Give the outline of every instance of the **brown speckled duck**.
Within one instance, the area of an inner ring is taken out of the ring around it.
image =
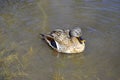
[[[41,34],[42,37],[49,45],[50,46],[55,50],[58,52],[67,53],[69,54],[74,53],[79,53],[84,51],[85,47],[85,41],[86,40],[82,39],[81,34],[82,36],[81,31],[81,30],[78,26],[77,28],[75,28],[71,30],[67,30],[57,29],[53,31],[48,34]]]

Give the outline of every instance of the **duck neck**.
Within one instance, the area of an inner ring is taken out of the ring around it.
[[[77,38],[75,37],[71,37],[71,41],[76,43],[77,42],[78,42]]]

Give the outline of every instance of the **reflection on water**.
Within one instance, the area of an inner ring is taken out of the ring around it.
[[[13,1],[7,0],[1,0],[0,3],[0,80],[4,80],[8,79],[9,80],[13,79],[22,80],[120,80],[119,76],[120,72],[120,62],[119,64],[120,57],[119,53],[120,41],[120,35],[119,37],[120,31],[120,0],[50,0],[52,1],[46,0],[11,0]],[[86,50],[82,53],[73,55],[59,54],[59,57],[55,56],[56,52],[55,52],[43,41],[39,37],[39,33],[47,33],[47,32],[57,28],[66,29],[75,27],[76,26],[80,26],[83,32],[83,36],[86,40]]]

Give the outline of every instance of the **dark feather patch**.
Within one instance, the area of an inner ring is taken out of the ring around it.
[[[81,37],[77,37],[77,38],[82,45],[82,42],[83,38]]]
[[[54,48],[58,48],[57,47],[56,43],[54,39],[50,37],[47,37],[47,38],[50,42],[50,43]]]
[[[51,41],[51,45],[55,48],[57,48],[56,42],[53,40]]]
[[[81,37],[78,38],[82,41],[84,39]]]

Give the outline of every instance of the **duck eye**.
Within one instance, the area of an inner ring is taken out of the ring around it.
[[[80,35],[79,32],[77,32],[75,33],[79,36]]]

